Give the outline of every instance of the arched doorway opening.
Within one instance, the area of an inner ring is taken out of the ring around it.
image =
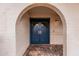
[[[30,24],[31,26],[30,22],[30,18],[50,18],[50,22],[49,20],[50,24],[49,23],[50,27],[49,25],[50,28],[49,35],[49,39],[50,43],[48,44],[62,44],[63,46],[63,55],[64,55],[68,54],[65,52],[67,52],[66,41],[66,24],[65,19],[63,15],[58,8],[55,7],[49,4],[43,4],[37,3],[39,4],[33,4],[27,7],[22,11],[18,17],[16,24],[16,54],[18,55],[22,55],[30,44],[31,44],[30,41],[31,41],[30,36],[31,32],[30,34]]]

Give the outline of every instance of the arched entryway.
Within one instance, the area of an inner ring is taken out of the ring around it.
[[[50,22],[49,26],[50,24],[49,29],[50,27],[49,32],[49,39],[50,43],[48,44],[60,44],[58,45],[62,44],[63,46],[63,55],[64,55],[68,54],[65,52],[67,52],[66,41],[66,24],[65,19],[63,15],[58,8],[55,7],[50,4],[47,4],[43,3],[45,4],[39,3],[35,4],[33,4],[28,6],[22,11],[18,17],[16,24],[16,54],[19,55],[23,54],[28,47],[31,43],[30,44],[31,38],[30,39],[31,32],[30,31],[30,27],[31,23],[30,25],[30,19],[33,18],[33,19],[36,18],[44,19],[45,17],[45,19],[50,18],[49,24]],[[35,22],[36,22],[35,20],[33,26],[34,25],[39,23],[38,20],[36,24]],[[42,24],[45,25],[44,21]],[[36,38],[35,36],[34,38]]]

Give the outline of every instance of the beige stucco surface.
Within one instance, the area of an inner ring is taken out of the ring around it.
[[[23,9],[29,5],[31,4],[24,4],[18,3],[20,4],[0,4],[0,55],[16,55],[16,50],[17,52],[16,48],[16,34],[15,30],[16,26],[16,23],[18,16]],[[79,51],[79,4],[53,4],[52,2],[52,5],[59,9],[62,13],[64,15],[67,27],[67,55],[79,55],[78,49]],[[22,46],[18,47],[17,48],[21,48]],[[25,42],[25,41],[26,40],[22,41]],[[25,45],[23,44],[22,44],[23,46]],[[18,43],[20,42],[19,40]]]

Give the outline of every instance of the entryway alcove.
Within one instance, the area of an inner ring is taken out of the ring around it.
[[[22,11],[18,17],[16,24],[16,54],[19,55],[23,55],[28,48],[31,44],[39,44],[37,45],[42,44],[54,45],[52,46],[57,45],[57,46],[54,47],[58,47],[58,45],[60,45],[62,46],[62,52],[63,54],[61,55],[66,55],[66,48],[67,50],[66,45],[66,24],[65,19],[63,15],[58,8],[57,8],[50,4],[42,3],[36,3],[38,4],[33,4],[28,6]],[[32,47],[34,47],[33,45]]]

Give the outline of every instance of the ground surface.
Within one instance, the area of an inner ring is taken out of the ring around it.
[[[27,50],[26,52],[28,52],[24,54],[27,56],[63,56],[63,46],[61,45],[31,45]]]

